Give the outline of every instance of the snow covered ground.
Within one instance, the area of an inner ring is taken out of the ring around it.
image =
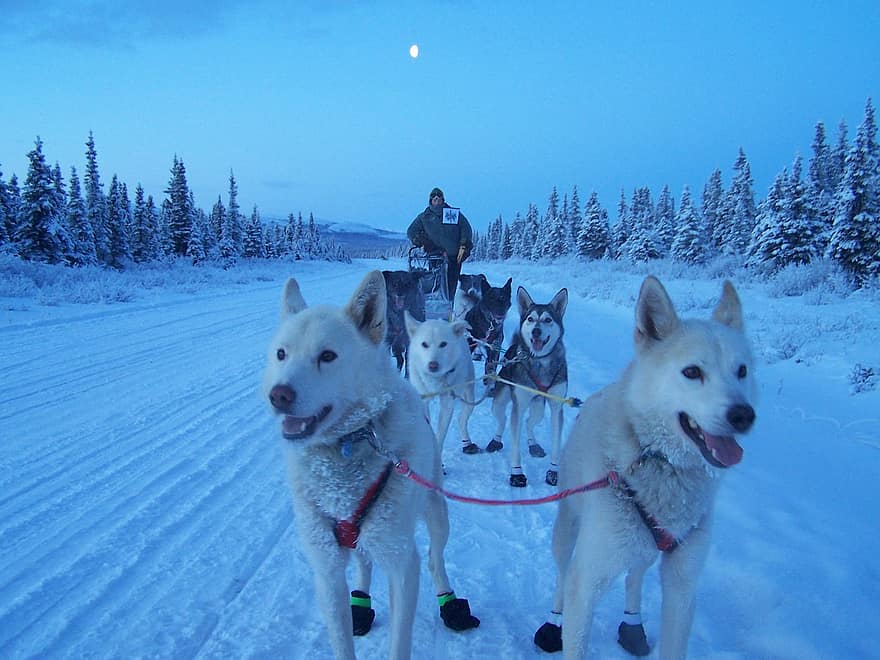
[[[4,272],[0,305],[0,657],[327,658],[331,653],[314,600],[311,573],[296,542],[276,427],[258,393],[265,347],[276,321],[282,280],[291,273],[299,279],[307,301],[343,303],[368,268],[405,268],[403,262],[359,261],[353,264],[299,263],[189,282],[158,273],[151,289],[119,290],[114,304],[83,280],[70,292],[64,282],[47,282],[38,290]],[[854,365],[880,371],[880,302],[876,291],[843,297],[820,282],[801,296],[781,297],[784,281],[737,282],[759,365],[761,392],[756,429],[743,439],[744,461],[728,473],[720,491],[713,548],[701,581],[689,655],[698,658],[876,658],[880,641],[880,540],[876,507],[880,469],[880,388],[869,376],[856,393]],[[415,658],[547,658],[532,643],[533,632],[547,617],[554,577],[549,541],[556,505],[500,508],[450,503],[452,535],[447,551],[449,572],[458,595],[467,598],[483,625],[460,635],[440,623],[427,569],[423,568],[415,630]],[[643,272],[571,264],[467,264],[465,272],[483,271],[496,284],[511,276],[541,302],[566,285],[571,295],[566,320],[571,395],[584,398],[615,377],[630,358],[633,306]],[[453,424],[444,458],[450,491],[490,498],[537,497],[552,492],[542,479],[548,459],[526,459],[529,488],[515,492],[508,486],[505,454],[463,456]],[[720,293],[721,278],[690,279],[667,265],[659,274],[683,316],[706,316]],[[593,658],[626,658],[614,640],[623,604],[619,581],[597,609],[590,648]],[[387,590],[383,574],[375,574],[373,596],[377,617],[372,633],[355,641],[359,658],[385,658],[388,643]],[[657,642],[660,593],[655,568],[647,577],[643,610],[650,644]],[[471,433],[482,445],[491,437],[493,422],[487,402],[471,418]],[[511,310],[505,332],[511,337],[516,321]],[[566,410],[566,429],[577,412]]]

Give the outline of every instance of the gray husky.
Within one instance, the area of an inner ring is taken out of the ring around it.
[[[584,404],[565,445],[559,484],[563,490],[597,482],[606,487],[561,500],[553,532],[553,554],[557,567],[557,583],[551,619],[538,630],[534,640],[545,652],[563,650],[566,659],[584,658],[587,654],[593,613],[598,599],[620,574],[626,573],[625,617],[618,630],[618,642],[634,656],[650,653],[640,615],[641,587],[646,570],[662,555],[659,571],[662,591],[658,656],[663,660],[685,658],[694,614],[696,585],[710,548],[714,501],[722,473],[742,459],[743,451],[735,437],[753,428],[755,387],[751,353],[743,329],[741,304],[734,288],[728,281],[710,320],[680,320],[663,286],[655,277],[647,277],[641,287],[635,314],[635,357],[619,379],[591,396]]]
[[[519,331],[514,337],[505,354],[499,377],[516,385],[498,382],[494,391],[493,412],[496,419],[495,435],[486,448],[489,453],[503,448],[502,436],[506,423],[506,407],[511,403],[510,485],[518,487],[527,486],[527,476],[523,473],[520,452],[520,425],[524,411],[528,407],[527,435],[530,456],[545,457],[545,451],[535,440],[534,429],[542,417],[545,402],[549,403],[551,420],[551,465],[544,478],[549,485],[557,485],[558,467],[562,428],[562,400],[567,392],[567,363],[562,338],[564,333],[563,318],[568,300],[567,288],[561,289],[548,304],[536,304],[521,285],[517,291],[517,302],[520,315]],[[536,394],[535,390],[552,396],[549,398]]]

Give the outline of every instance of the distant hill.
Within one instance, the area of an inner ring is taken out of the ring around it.
[[[392,252],[397,248],[401,248],[401,254],[410,245],[405,232],[395,232],[383,229],[377,229],[361,223],[323,221],[316,218],[315,222],[323,239],[330,240],[343,247],[351,257],[374,256],[378,254]],[[270,223],[284,224],[286,220],[275,218],[266,218],[264,222]]]

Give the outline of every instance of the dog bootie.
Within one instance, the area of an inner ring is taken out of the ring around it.
[[[554,653],[562,650],[561,626],[559,626],[549,622],[545,622],[536,632],[534,636],[534,642],[539,648],[548,653]]]
[[[362,636],[367,634],[370,630],[375,617],[375,613],[371,606],[371,600],[370,595],[358,590],[351,591],[351,605],[353,625],[353,634],[356,636]]]
[[[480,453],[480,448],[476,444],[472,442],[468,442],[462,446],[462,452],[471,455],[475,454]]]
[[[629,653],[636,656],[645,656],[650,653],[650,649],[647,643],[645,631],[642,624],[629,625],[625,622],[621,622],[618,629],[618,643]]]
[[[548,469],[545,477],[545,481],[548,485],[555,486],[558,484],[558,471],[552,469]]]
[[[486,451],[490,453],[497,452],[503,448],[503,444],[499,439],[493,438],[486,447]]]
[[[536,442],[530,442],[528,448],[530,456],[538,458],[542,458],[546,456],[545,450]]]
[[[514,487],[525,487],[527,484],[527,479],[526,475],[522,474],[511,474],[509,480],[510,485]]]
[[[462,631],[478,627],[480,624],[480,620],[471,614],[468,600],[457,598],[453,592],[437,596],[440,607],[440,616],[446,626],[451,629],[457,631]]]

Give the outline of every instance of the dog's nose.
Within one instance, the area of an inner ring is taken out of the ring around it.
[[[532,337],[537,338],[538,338],[542,335],[540,327],[535,326],[532,330]]]
[[[276,409],[283,412],[289,411],[295,400],[296,395],[292,388],[287,385],[275,385],[270,389],[269,398],[272,406]]]
[[[432,372],[436,372],[439,368],[439,363],[435,361],[430,361],[428,364],[428,370]]]
[[[748,430],[754,422],[756,415],[752,406],[743,404],[735,405],[728,409],[727,414],[727,421],[738,431],[743,432]]]

